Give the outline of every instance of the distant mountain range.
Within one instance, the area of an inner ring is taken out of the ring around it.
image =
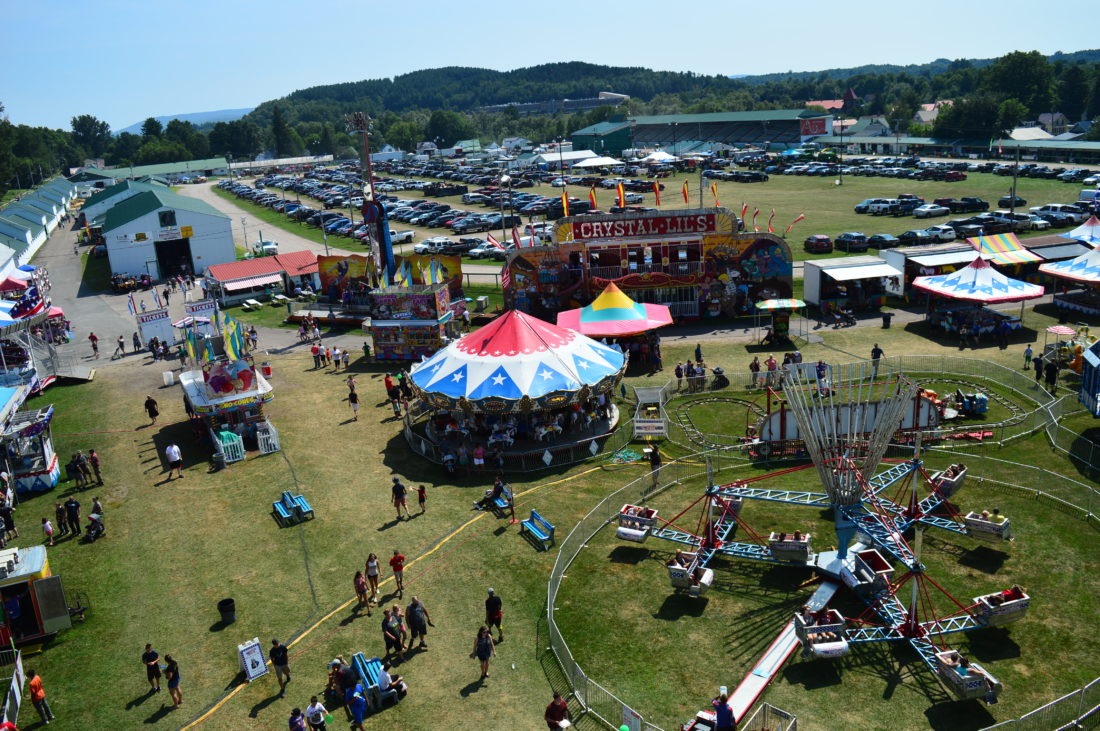
[[[191,122],[197,127],[218,122],[228,122],[237,120],[252,112],[254,108],[229,109],[203,112],[156,116],[155,118],[163,125],[174,119]],[[116,135],[126,132],[138,135],[145,120],[142,120],[125,128],[112,131]]]

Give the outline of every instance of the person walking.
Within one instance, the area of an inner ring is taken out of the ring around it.
[[[761,369],[761,364],[758,356],[754,356],[753,360],[749,363],[749,369],[752,375],[751,378],[753,389],[757,386]]]
[[[353,414],[353,421],[358,421],[359,400],[359,396],[353,387],[349,392],[347,399]]]
[[[94,332],[90,332],[88,339],[91,345],[93,351],[93,355],[96,360],[99,356],[98,343],[99,339]]]
[[[178,664],[170,654],[166,654],[164,672],[170,696],[173,701],[173,708],[179,708],[182,702],[182,693],[180,689],[180,673]]]
[[[393,477],[392,494],[392,501],[397,513],[396,520],[401,520],[401,512],[403,507],[406,516],[411,518],[407,505],[407,488],[397,476]]]
[[[389,562],[394,575],[397,591],[399,596],[403,595],[403,571],[405,558],[398,550],[394,550],[393,555]]]
[[[355,612],[357,612],[365,605],[367,609],[367,615],[371,617],[370,601],[368,594],[368,582],[362,571],[357,571],[353,581],[354,588],[358,601]]]
[[[142,347],[142,343],[141,338],[138,332],[134,332],[131,340],[134,353],[140,353]]]
[[[878,343],[874,343],[871,353],[872,369],[872,379],[876,378],[879,366],[880,359],[884,355],[884,351],[879,347]]]
[[[349,349],[345,348],[342,352],[341,356],[342,360],[343,367],[346,373],[347,369],[348,370],[350,362],[350,353]]]
[[[503,637],[502,626],[503,604],[502,599],[496,594],[494,588],[488,588],[488,597],[485,602],[485,623],[488,628],[497,627],[498,636],[497,643],[503,643]]]
[[[147,398],[144,403],[144,407],[151,420],[151,425],[155,425],[159,414],[159,407],[157,402],[151,395],[147,395]]]
[[[117,356],[125,356],[125,340],[123,335],[118,335],[116,349],[112,355],[112,359]]]
[[[346,383],[350,391],[356,391],[357,382],[353,375],[348,375],[347,380],[346,378]]]
[[[379,580],[380,570],[379,561],[375,553],[370,553],[366,559],[365,570],[366,577],[370,590],[370,594],[369,601],[374,601],[379,592]]]
[[[315,342],[310,349],[314,362],[314,370],[321,368],[320,350],[319,346]]]
[[[333,369],[333,374],[339,371],[342,356],[341,351],[339,347],[335,347],[332,351],[332,357],[331,357]]]
[[[67,513],[61,502],[55,502],[55,522],[59,533],[63,536],[68,533]]]
[[[558,729],[562,728],[562,721],[570,720],[570,714],[567,703],[563,698],[559,692],[554,692],[552,701],[548,705],[544,714],[544,719],[549,729]]]
[[[1023,370],[1029,370],[1033,357],[1033,351],[1032,347],[1029,343],[1025,348],[1024,353],[1024,361]]]
[[[406,614],[410,636],[409,641],[409,648],[412,649],[412,643],[419,637],[418,649],[427,649],[426,641],[427,627],[434,625],[424,604],[420,602],[417,596],[413,596],[406,610]]]
[[[0,506],[0,519],[3,522],[4,542],[19,538],[19,534],[14,521],[14,515],[15,509],[9,500],[5,500]]]
[[[42,520],[42,528],[45,539],[46,545],[52,547],[54,544],[54,528],[49,518],[44,517]]]
[[[288,657],[288,648],[280,643],[277,639],[272,639],[272,646],[269,652],[269,658],[275,670],[277,681],[280,687],[280,697],[285,697],[285,690],[286,686],[291,680],[291,676]]]
[[[479,680],[483,680],[489,677],[489,665],[491,657],[495,656],[495,648],[491,634],[486,626],[481,626],[478,631],[470,657],[475,658],[479,661],[481,672]]]
[[[80,511],[81,505],[72,495],[65,501],[64,506],[66,513],[66,519],[69,530],[73,535],[81,535],[80,518]]]
[[[695,359],[696,363],[701,363],[703,360],[703,355],[701,345],[697,343],[694,352]]]
[[[142,662],[146,667],[147,679],[151,687],[151,692],[158,693],[161,691],[160,679],[161,677],[161,671],[159,663],[159,654],[153,648],[151,644],[147,644],[142,655]]]
[[[422,484],[417,487],[418,502],[420,509],[420,513],[423,514],[426,510],[426,486]]]
[[[351,728],[360,731],[364,731],[363,720],[368,706],[366,698],[367,692],[361,683],[357,683],[354,688],[348,689],[345,695],[345,700],[351,716]]]
[[[165,449],[165,454],[169,465],[168,480],[172,480],[172,472],[176,471],[181,479],[185,478],[182,473],[183,463],[182,453],[179,447],[173,442],[168,445]]]
[[[325,718],[328,712],[324,705],[318,701],[317,696],[311,696],[310,700],[310,704],[305,711],[305,715],[311,731],[326,731],[326,725]]]
[[[95,449],[90,449],[87,458],[90,465],[94,473],[97,484],[101,486],[104,484],[101,472],[101,464],[100,459]]]
[[[305,717],[301,709],[297,707],[291,710],[291,714],[288,720],[288,727],[289,731],[308,731]]]
[[[711,701],[715,714],[715,731],[736,731],[736,721],[733,710],[728,703],[728,695],[723,692]]]
[[[678,392],[681,389],[683,376],[684,374],[683,366],[681,362],[677,362],[674,370],[674,374],[677,381],[677,388]]]
[[[1059,368],[1057,363],[1052,360],[1052,361],[1046,363],[1044,371],[1047,388],[1052,394],[1056,391]]]
[[[1038,384],[1041,380],[1043,375],[1043,358],[1039,355],[1035,355],[1032,360],[1032,362],[1035,374],[1035,379]]]
[[[401,628],[399,618],[395,617],[390,609],[383,609],[382,632],[386,650],[386,657],[396,653],[400,660],[404,661],[404,649],[401,640]]]
[[[41,678],[34,668],[27,669],[28,688],[31,701],[41,718],[44,725],[48,725],[50,721],[55,720],[54,716],[47,701]]]

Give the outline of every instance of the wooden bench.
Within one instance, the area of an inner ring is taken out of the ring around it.
[[[544,549],[548,549],[550,545],[554,545],[554,526],[550,523],[535,510],[532,510],[529,518],[521,522],[520,534],[522,535],[526,532],[539,542],[539,545]]]
[[[284,491],[278,501],[273,502],[273,514],[280,527],[287,527],[315,517],[315,512],[303,495],[294,495],[289,491]]]

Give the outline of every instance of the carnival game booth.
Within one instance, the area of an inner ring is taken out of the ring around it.
[[[804,297],[807,302],[818,306],[823,314],[840,309],[851,311],[875,310],[885,304],[888,285],[895,290],[903,275],[902,270],[891,265],[878,256],[866,255],[822,260],[807,260],[804,265]]]
[[[667,305],[674,319],[750,314],[753,301],[792,296],[792,260],[789,247],[778,235],[763,233],[738,233],[737,218],[726,208],[701,208],[688,210],[569,216],[555,222],[550,245],[519,248],[509,254],[505,267],[504,285],[505,305],[548,319],[560,311],[584,306],[612,282],[636,302]]]
[[[370,316],[363,321],[363,330],[372,340],[372,351],[376,360],[418,360],[435,354],[457,333],[447,283],[424,285],[392,286],[372,290],[366,295]]]
[[[926,319],[932,326],[947,332],[971,332],[976,323],[981,334],[993,333],[1005,322],[1011,330],[1020,329],[1024,305],[1018,318],[982,305],[1012,302],[1021,302],[1043,296],[1044,287],[1009,278],[997,271],[984,259],[976,258],[967,266],[951,274],[917,277],[913,283],[914,288],[927,293],[929,297]]]
[[[963,240],[950,243],[935,244],[888,249],[882,252],[881,257],[888,265],[902,272],[902,277],[898,280],[888,278],[885,283],[887,295],[908,299],[912,283],[918,276],[933,276],[951,273],[973,261],[978,255],[974,248]]]
[[[60,473],[60,464],[53,447],[50,427],[54,411],[53,405],[49,405],[43,408],[17,412],[5,421],[0,441],[3,445],[8,468],[13,478],[16,491],[22,493],[50,491],[58,484]],[[0,398],[18,389],[1,388]],[[13,399],[21,402],[19,395],[14,395]]]
[[[252,355],[244,352],[243,339],[233,332],[229,337],[222,335],[204,339],[198,357],[202,367],[179,374],[184,397],[196,414],[195,425],[197,433],[208,435],[215,452],[215,460],[229,463],[244,460],[246,451],[258,449],[262,455],[279,450],[278,433],[264,415],[264,405],[274,397],[273,388],[261,370],[271,371],[267,365],[257,372]]]
[[[42,641],[64,629],[71,628],[71,614],[61,576],[52,574],[48,560],[46,546],[31,546],[26,548],[11,548],[0,550],[0,601],[3,605],[3,617],[0,623],[0,644],[17,646]]]
[[[590,304],[582,308],[557,313],[557,326],[571,329],[591,338],[601,338],[616,345],[624,351],[630,353],[630,360],[643,367],[655,365],[654,353],[659,349],[659,337],[655,330],[673,322],[668,305],[636,303],[613,283],[609,283],[600,295]]]
[[[512,309],[489,324],[457,340],[410,371],[409,380],[416,395],[423,401],[429,412],[425,421],[408,427],[406,436],[427,439],[438,462],[468,464],[481,450],[512,456],[526,452],[546,453],[587,440],[598,450],[596,439],[613,431],[618,426],[618,414],[610,395],[624,373],[628,359],[620,351],[573,331],[552,325]]]
[[[1092,249],[1073,259],[1047,263],[1039,267],[1040,272],[1055,278],[1066,285],[1080,288],[1073,289],[1063,286],[1062,291],[1054,294],[1054,305],[1060,309],[1089,316],[1100,316],[1100,249]]]

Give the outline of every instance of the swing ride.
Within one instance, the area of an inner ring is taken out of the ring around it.
[[[949,499],[961,489],[967,473],[963,464],[931,474],[924,467],[918,438],[911,459],[883,460],[885,454],[919,388],[902,373],[861,363],[833,369],[827,385],[797,370],[783,374],[783,393],[811,463],[721,485],[708,484],[702,495],[677,515],[667,519],[641,506],[625,506],[619,517],[619,537],[641,543],[651,536],[680,546],[667,566],[673,588],[697,597],[706,594],[714,579],[710,564],[719,556],[811,568],[822,580],[815,594],[787,625],[728,701],[737,719],[743,717],[789,656],[801,645],[803,657],[841,657],[854,645],[875,642],[907,642],[956,698],[996,702],[1003,686],[990,672],[949,647],[946,641],[951,634],[1007,624],[1025,616],[1031,599],[1019,585],[961,603],[930,576],[920,558],[923,533],[929,528],[985,540],[1012,540],[1010,521],[996,510],[959,514]],[[760,534],[748,522],[742,507],[751,499],[833,510],[836,549],[814,550],[811,535],[800,531]],[[866,606],[858,616],[847,617],[827,603],[843,585]],[[784,476],[815,467],[823,492],[781,487]]]

